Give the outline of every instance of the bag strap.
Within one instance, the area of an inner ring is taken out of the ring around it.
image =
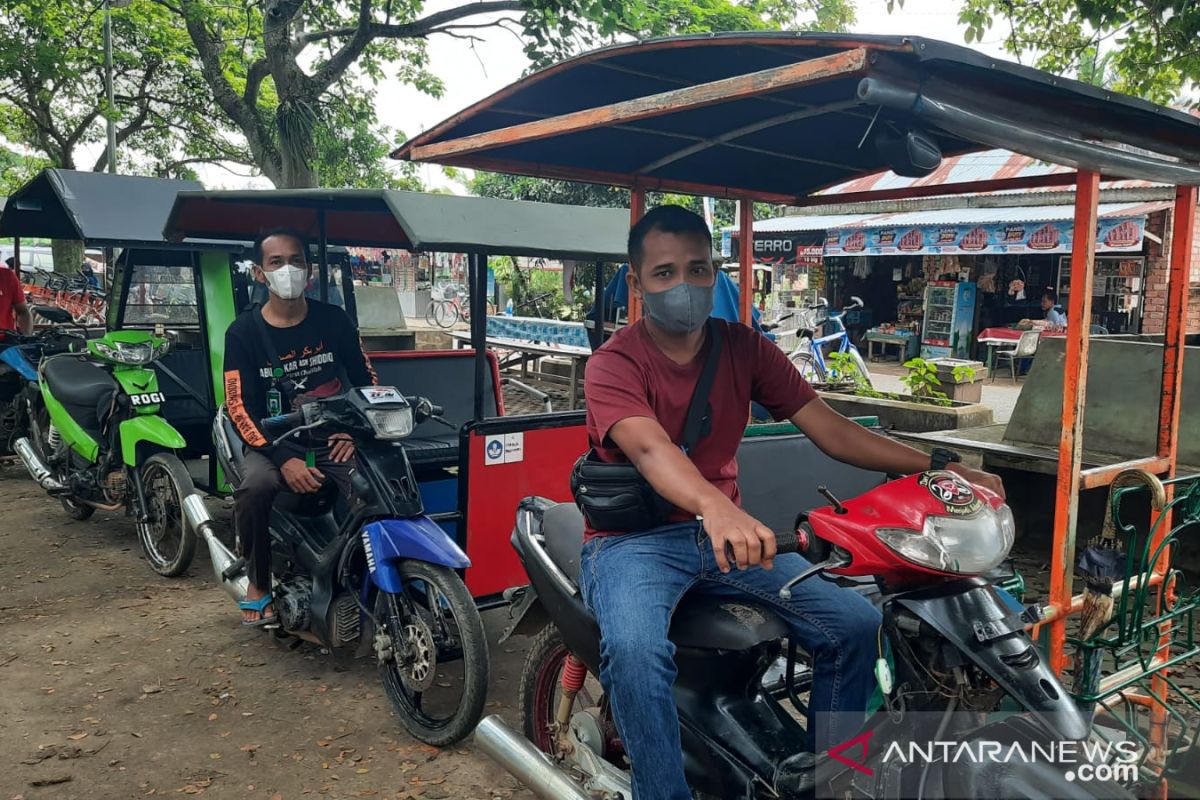
[[[284,370],[275,347],[270,338],[262,312],[262,306],[256,303],[251,311],[251,315],[272,369],[271,383],[285,394],[285,399],[290,403],[292,399],[283,379]]]
[[[695,387],[688,410],[683,433],[683,450],[688,454],[706,433],[704,427],[706,422],[710,422],[711,408],[708,400],[719,364],[723,342],[721,327],[714,319],[710,318],[707,324],[711,344],[703,369]]]

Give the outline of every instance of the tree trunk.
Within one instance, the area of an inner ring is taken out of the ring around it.
[[[318,187],[317,176],[312,164],[306,154],[313,151],[313,145],[311,131],[306,137],[302,136],[298,137],[294,132],[286,142],[281,142],[280,152],[282,159],[282,179],[277,188],[284,189],[313,188]],[[298,138],[308,138],[307,142],[297,141]]]
[[[84,260],[84,242],[76,240],[62,240],[56,239],[51,241],[52,255],[55,272],[66,275],[77,276]]]

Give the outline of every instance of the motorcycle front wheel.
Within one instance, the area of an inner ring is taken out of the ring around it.
[[[403,590],[399,593],[378,592],[375,604],[375,617],[380,626],[375,638],[375,649],[384,688],[404,728],[419,741],[438,747],[454,744],[470,734],[483,715],[489,677],[489,660],[483,624],[473,599],[457,574],[448,568],[410,559],[399,564]]]
[[[159,453],[146,460],[140,469],[147,507],[147,521],[137,525],[139,540],[144,554],[152,569],[163,577],[177,577],[184,573],[192,561],[196,547],[196,534],[187,523],[182,511],[182,500],[195,491],[192,480],[184,464],[173,454]]]

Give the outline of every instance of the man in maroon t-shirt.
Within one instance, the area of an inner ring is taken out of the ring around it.
[[[662,206],[646,214],[629,232],[629,291],[643,300],[646,318],[619,331],[588,360],[585,385],[589,439],[601,461],[628,460],[675,510],[670,523],[647,532],[588,531],[581,559],[581,591],[601,630],[601,679],[631,764],[635,800],[690,800],[681,753],[679,722],[671,688],[675,677],[674,648],[667,637],[670,618],[680,598],[689,590],[729,597],[751,597],[774,608],[789,626],[791,638],[812,655],[814,679],[810,702],[810,727],[821,751],[857,732],[838,729],[839,716],[864,711],[873,691],[880,613],[861,595],[818,578],[797,584],[788,602],[778,598],[779,588],[809,565],[797,554],[776,555],[774,533],[740,508],[736,456],[752,399],[766,407],[778,420],[789,419],[825,453],[845,463],[880,472],[915,473],[931,468],[931,456],[869,431],[836,413],[819,398],[779,348],[748,327],[720,321],[723,345],[710,395],[711,429],[687,455],[680,446],[688,406],[710,348],[705,323],[711,313],[715,275],[710,232],[701,217],[678,206]],[[1003,492],[997,477],[950,463],[948,468],[994,491]]]

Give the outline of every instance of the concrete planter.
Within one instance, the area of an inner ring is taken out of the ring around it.
[[[987,375],[986,365],[982,362],[956,359],[934,359],[930,362],[936,365],[939,382],[938,390],[944,393],[950,400],[973,404],[981,402],[983,378]],[[957,367],[970,367],[975,373],[970,381],[958,381],[954,378],[953,371]]]
[[[943,430],[952,430],[990,425],[994,422],[992,409],[975,403],[954,402],[949,406],[940,406],[930,403],[915,401],[860,397],[845,393],[818,391],[819,395],[834,409],[845,416],[878,416],[881,427],[910,432],[923,432]]]

